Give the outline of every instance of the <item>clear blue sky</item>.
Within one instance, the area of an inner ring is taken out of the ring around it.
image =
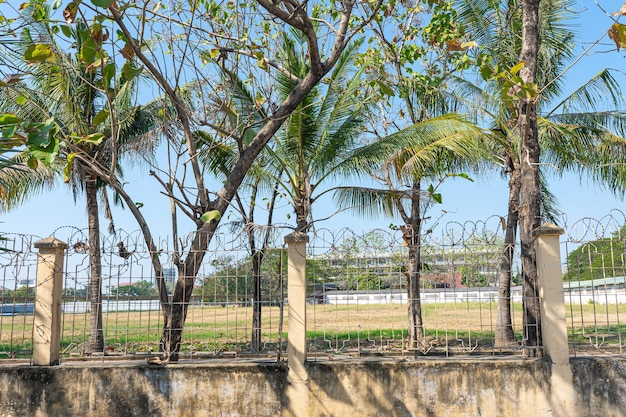
[[[75,204],[68,186],[61,184],[54,190],[32,198],[25,204],[11,212],[0,215],[0,232],[33,234],[43,237],[50,235],[61,226],[73,226],[84,229],[87,225],[84,198],[80,196]],[[433,208],[429,215],[437,218],[444,209],[447,213],[441,221],[474,221],[483,220],[493,215],[505,215],[508,194],[506,180],[494,173],[490,179],[477,179],[472,183],[461,179],[449,181],[440,188],[443,195],[443,204]],[[613,209],[626,210],[626,205],[620,198],[567,174],[563,180],[551,180],[551,189],[558,199],[568,221],[561,226],[566,226],[583,217],[601,218]],[[160,195],[153,179],[137,170],[129,170],[126,175],[127,185],[135,199],[144,204],[143,210],[156,235],[169,235],[169,205],[166,199]],[[595,48],[593,54],[582,59],[567,75],[567,86],[572,89],[604,67],[626,70],[625,51],[617,52],[613,43],[605,36]],[[600,11],[594,1],[579,2],[579,9],[586,9],[577,23],[581,50],[605,34],[612,21]],[[394,220],[384,219],[373,221],[360,219],[346,214],[341,214],[316,226],[331,228],[351,227],[358,231],[388,226]],[[128,211],[116,210],[116,226],[128,232],[138,230],[136,223]],[[314,205],[315,218],[325,217],[336,211],[329,198]],[[610,12],[619,9],[621,3],[602,1],[602,5]],[[276,222],[293,222],[286,219],[285,213],[280,213]],[[107,229],[104,221],[101,229]],[[543,167],[547,171],[553,168]]]

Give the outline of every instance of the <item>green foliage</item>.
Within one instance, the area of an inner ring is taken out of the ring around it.
[[[5,290],[1,292],[2,298],[6,300],[11,299],[18,301],[22,299],[33,298],[35,295],[35,287],[31,286],[23,286],[13,290]]]
[[[156,288],[151,281],[143,280],[142,281],[135,283],[125,285],[121,285],[116,287],[111,290],[111,294],[115,296],[156,296],[157,292]]]
[[[254,295],[252,257],[248,256],[240,259],[230,256],[224,256],[212,262],[214,270],[211,274],[204,276],[194,291],[194,296],[202,301],[222,303],[235,302],[248,302]],[[286,293],[287,261],[286,249],[267,249],[264,254],[264,259],[261,270],[261,284],[263,299],[280,299],[280,280],[282,275],[284,281],[284,289]]]
[[[567,255],[567,271],[562,278],[566,281],[583,281],[608,277],[622,276],[626,275],[625,267],[626,247],[625,249],[626,225],[610,237],[588,242],[583,244]]]

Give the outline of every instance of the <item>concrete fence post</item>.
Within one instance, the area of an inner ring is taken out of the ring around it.
[[[295,232],[285,237],[285,242],[288,246],[288,341],[287,352],[289,388],[287,394],[289,400],[291,415],[295,416],[306,415],[308,404],[308,375],[305,364],[307,355],[306,339],[306,248],[309,238],[305,233]]]
[[[542,334],[543,345],[545,354],[550,357],[553,362],[568,363],[569,359],[569,350],[567,336],[561,263],[559,236],[565,232],[560,227],[550,224],[545,224],[537,228],[534,232],[537,261]]]
[[[566,321],[559,236],[564,233],[564,229],[552,224],[544,224],[534,231],[538,275],[542,336],[544,352],[551,362],[551,390],[550,399],[552,407],[552,415],[560,417],[572,417],[580,415],[577,405],[577,398],[573,385],[573,375],[569,362],[569,350]]]
[[[39,249],[37,260],[33,339],[33,355],[32,360],[34,365],[59,365],[60,350],[61,310],[64,252],[69,245],[53,237],[49,237],[34,243],[34,247]]]

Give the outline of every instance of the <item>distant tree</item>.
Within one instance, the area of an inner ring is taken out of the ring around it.
[[[25,298],[34,297],[35,293],[35,288],[31,286],[23,286],[13,291],[7,291],[7,296],[11,297],[12,298]]]
[[[248,256],[242,259],[237,259],[231,256],[225,256],[213,261],[214,272],[201,278],[200,283],[194,290],[194,297],[205,302],[248,302],[255,296],[252,269],[253,256]],[[262,297],[266,300],[280,298],[280,281],[281,275],[286,278],[287,274],[287,261],[286,251],[282,249],[266,249],[265,258],[261,268],[261,286],[263,290]]]
[[[151,281],[143,280],[136,283],[130,284],[121,285],[111,290],[111,294],[117,296],[154,296],[158,294],[156,288]]]
[[[569,254],[567,258],[567,271],[562,278],[566,281],[583,281],[608,277],[622,276],[626,275],[625,263],[626,251],[626,225],[619,230],[611,234],[611,237],[588,242],[580,246]]]

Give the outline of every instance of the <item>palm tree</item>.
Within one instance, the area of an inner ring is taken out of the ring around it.
[[[360,42],[353,42],[346,48],[324,86],[319,86],[312,90],[290,116],[277,134],[275,145],[267,150],[270,155],[268,169],[272,177],[277,179],[277,186],[293,207],[296,219],[296,232],[309,232],[313,225],[312,207],[315,202],[329,190],[325,186],[330,179],[344,174],[343,162],[351,154],[364,130],[370,108],[368,97],[362,91],[364,83],[359,73],[353,70]],[[302,35],[294,32],[292,37],[284,36],[280,51],[282,64],[294,75],[301,77],[309,71]],[[295,83],[292,78],[281,76],[278,80],[278,93],[281,101],[294,89]]]
[[[101,66],[89,66],[78,54],[66,54],[57,44],[49,26],[35,19],[22,34],[22,52],[36,44],[48,46],[54,59],[32,62],[29,83],[21,82],[6,90],[0,102],[0,108],[6,112],[13,112],[28,121],[53,120],[54,126],[65,139],[68,146],[59,150],[59,158],[49,165],[6,175],[7,186],[1,196],[3,207],[8,209],[39,190],[55,185],[57,177],[64,177],[64,181],[70,185],[75,196],[85,192],[88,221],[90,278],[89,290],[91,309],[89,338],[86,349],[87,353],[103,352],[105,345],[102,323],[101,293],[102,279],[98,193],[106,194],[105,184],[92,169],[91,165],[73,159],[76,152],[84,153],[107,170],[118,170],[117,154],[129,146],[129,140],[154,129],[155,124],[152,109],[132,107],[133,79],[118,79],[115,98],[111,98],[110,86],[111,76],[104,73],[109,70]],[[84,39],[79,33],[87,27],[78,23],[71,33],[79,52]],[[28,19],[28,12],[33,10],[26,8],[24,18]],[[28,97],[27,102],[20,102],[19,97]]]
[[[537,84],[541,99],[538,103],[538,138],[542,151],[541,164],[555,166],[557,175],[569,171],[589,176],[592,180],[614,191],[624,190],[624,172],[614,166],[618,159],[622,160],[626,146],[624,124],[626,114],[620,112],[599,110],[600,106],[611,106],[619,110],[621,104],[619,85],[607,69],[599,73],[553,107],[548,108],[561,93],[563,82],[561,73],[573,58],[573,35],[566,11],[572,7],[571,1],[542,2],[540,8],[540,44],[538,60],[540,69]],[[457,95],[476,116],[476,121],[490,126],[492,152],[501,162],[501,167],[509,179],[509,194],[505,236],[499,275],[499,297],[495,345],[504,346],[517,344],[512,325],[510,305],[511,268],[520,214],[520,201],[523,162],[518,122],[518,99],[513,91],[517,80],[518,63],[521,46],[521,11],[519,2],[515,0],[503,1],[485,0],[461,3],[459,17],[483,48],[482,72],[489,79],[481,86],[461,79]],[[547,182],[542,170],[537,166],[540,175],[541,193],[541,210],[543,217],[555,221],[556,203],[546,186]]]
[[[435,202],[441,202],[441,197],[432,185],[423,190],[423,183],[430,180],[441,181],[447,177],[458,175],[467,178],[462,172],[471,165],[484,158],[484,147],[480,145],[484,134],[478,127],[453,114],[428,118],[361,148],[357,149],[344,164],[344,170],[357,175],[369,175],[381,184],[383,188],[349,187],[339,187],[333,196],[341,208],[351,208],[360,215],[372,217],[383,215],[402,219],[402,237],[408,249],[408,258],[404,273],[407,278],[408,312],[408,341],[411,348],[427,349],[424,337],[424,326],[421,313],[420,282],[422,267],[421,250],[424,216],[430,206]]]

